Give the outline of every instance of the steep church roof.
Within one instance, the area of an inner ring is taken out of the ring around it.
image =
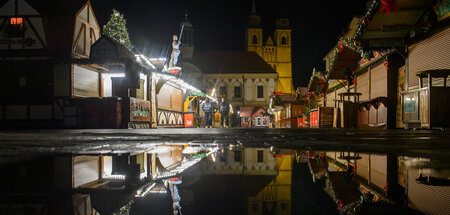
[[[273,40],[271,36],[269,36],[266,41],[265,45],[268,46],[274,46],[275,45]]]
[[[221,74],[252,73],[258,73],[277,74],[275,70],[269,65],[258,55],[254,52],[236,51],[228,51],[218,52],[207,51],[203,52],[196,52],[193,59],[192,58],[192,63],[202,70],[203,74],[216,74],[223,73]]]

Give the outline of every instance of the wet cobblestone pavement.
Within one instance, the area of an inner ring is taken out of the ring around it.
[[[440,156],[445,157],[450,155],[450,130],[370,130],[336,129],[242,129],[238,128],[226,129],[183,128],[181,129],[157,129],[135,130],[127,129],[105,130],[41,130],[7,131],[0,132],[0,155],[34,154],[39,155],[47,154],[56,155],[71,154],[75,155],[87,154],[94,155],[98,154],[109,155],[128,153],[132,154],[150,150],[160,145],[167,144],[217,144],[221,145],[238,144],[247,147],[270,147],[311,150],[344,151],[383,153],[393,153],[401,155],[420,156]]]

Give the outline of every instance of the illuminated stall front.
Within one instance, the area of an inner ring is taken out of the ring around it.
[[[184,103],[187,98],[193,93],[200,93],[201,91],[191,84],[180,78],[179,76],[164,71],[162,72],[158,72],[154,74],[156,93],[157,115],[157,125],[160,127],[184,127]]]
[[[77,127],[102,128],[149,128],[157,126],[151,124],[151,104],[150,100],[152,96],[151,85],[151,76],[153,69],[151,63],[147,61],[145,56],[134,54],[123,46],[109,37],[103,36],[91,47],[91,54],[89,59],[84,59],[74,60],[74,64],[93,66],[97,68],[101,75],[101,81],[99,81],[99,87],[102,97],[86,98],[77,101],[81,106],[78,111],[82,112],[85,117],[82,119],[77,119]]]

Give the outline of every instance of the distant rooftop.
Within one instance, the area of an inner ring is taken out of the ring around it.
[[[216,74],[220,73],[224,74],[243,73],[271,73],[276,74],[276,71],[269,65],[259,56],[255,52],[237,51],[232,51],[214,52],[196,52],[191,62],[202,70],[203,74]]]

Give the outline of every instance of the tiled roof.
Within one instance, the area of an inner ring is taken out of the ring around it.
[[[215,74],[220,73],[224,74],[243,73],[271,73],[276,74],[276,71],[269,65],[258,55],[254,52],[238,51],[226,51],[222,52],[196,52],[191,62],[202,70],[203,74]]]

